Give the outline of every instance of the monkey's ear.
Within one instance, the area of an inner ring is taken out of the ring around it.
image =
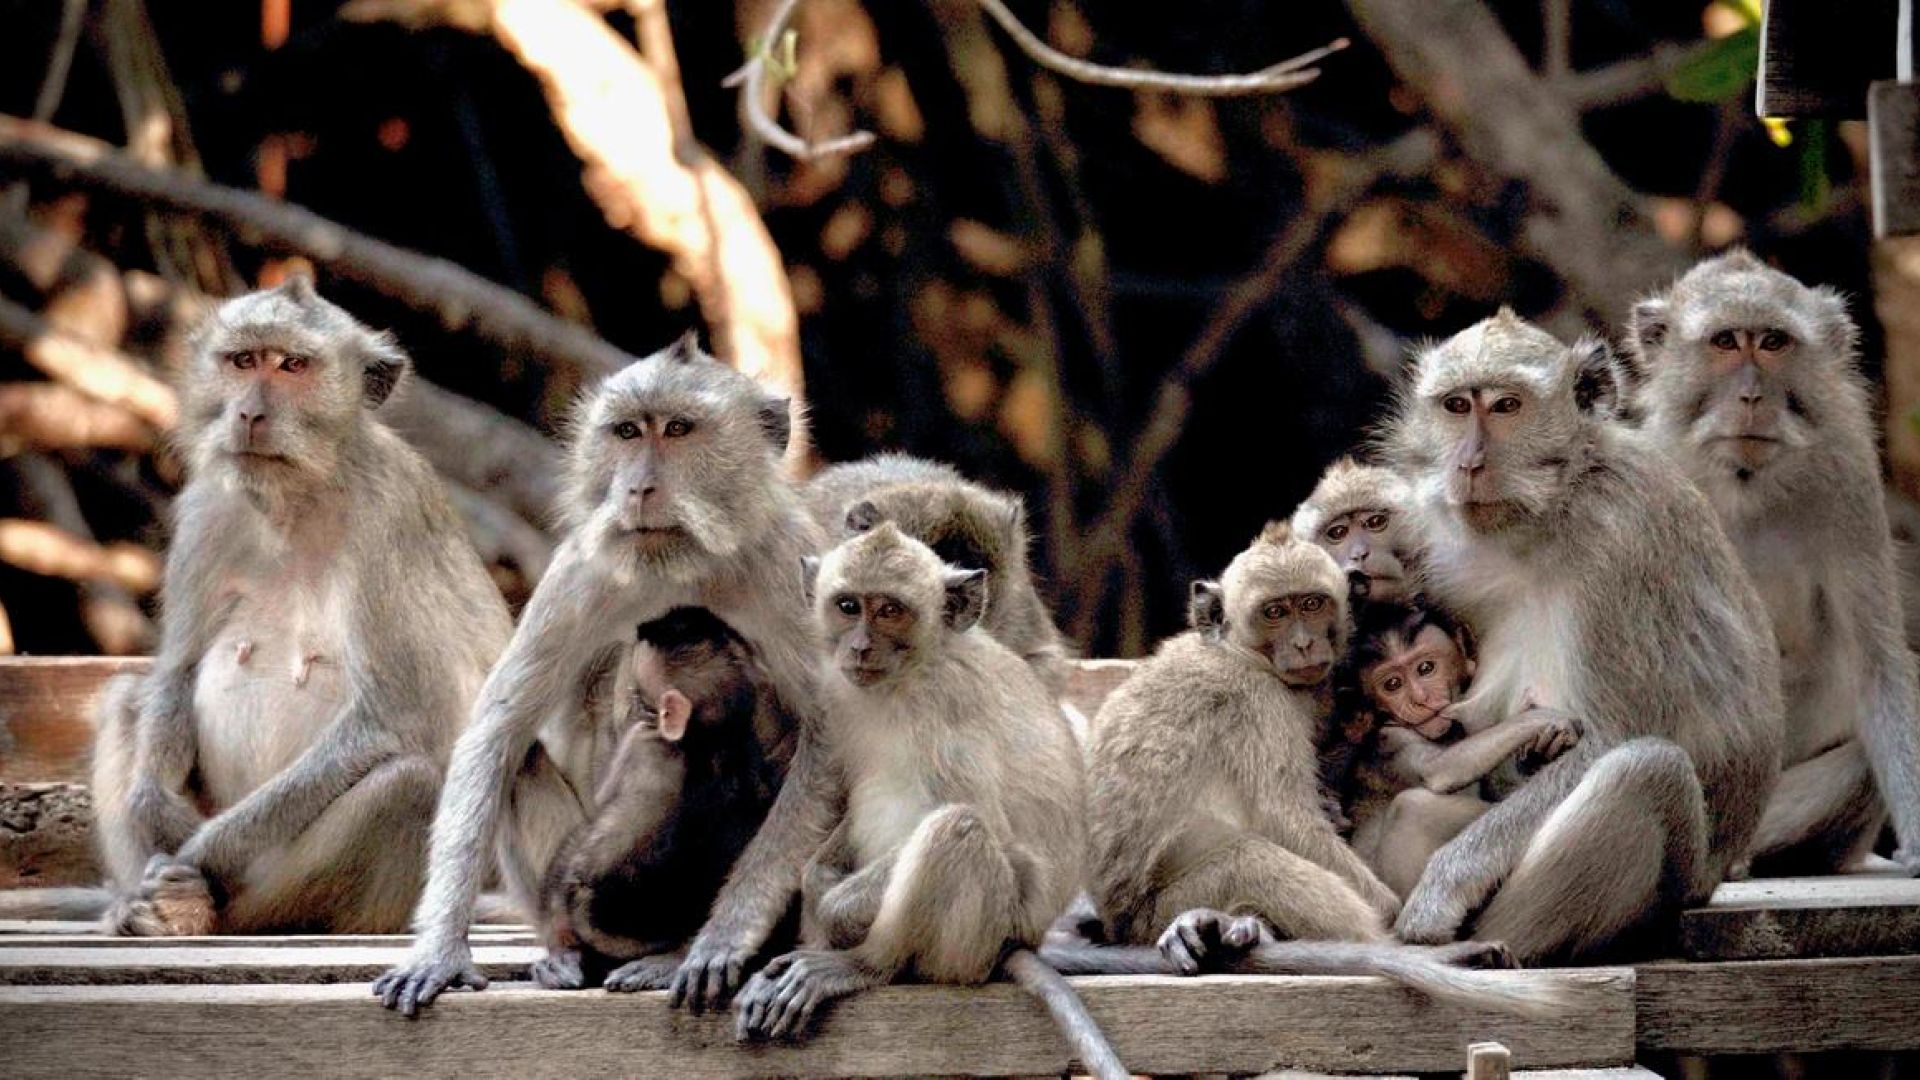
[[[300,304],[310,304],[318,299],[316,288],[312,276],[303,270],[296,270],[289,273],[278,287],[278,291],[284,296]]]
[[[1016,538],[1024,535],[1026,513],[1023,499],[1016,495],[1006,498],[1004,525],[1008,535]]]
[[[1651,350],[1663,344],[1669,331],[1669,304],[1664,297],[1650,297],[1636,303],[1630,313],[1628,320],[1628,339],[1633,350],[1643,357]]]
[[[814,555],[802,555],[801,562],[803,593],[810,603],[814,599],[822,559]]]
[[[792,422],[789,399],[780,397],[769,399],[761,404],[757,413],[757,419],[762,431],[778,452],[784,454],[788,449],[792,434]]]
[[[1219,581],[1195,580],[1191,584],[1188,617],[1192,628],[1210,636],[1216,634],[1224,627],[1225,617],[1223,591]]]
[[[865,533],[879,524],[883,519],[883,515],[871,500],[864,499],[850,506],[846,514],[845,527],[849,533]]]
[[[698,329],[689,328],[667,350],[669,359],[682,363],[692,362],[700,356]]]
[[[411,361],[389,333],[369,334],[361,347],[359,360],[362,376],[363,399],[368,409],[377,409],[389,399],[411,369]]]
[[[686,734],[692,709],[690,700],[677,689],[668,688],[661,696],[658,707],[657,725],[662,738],[669,742],[679,742]]]
[[[1605,343],[1590,340],[1579,342],[1574,347],[1575,354],[1574,394],[1576,405],[1583,413],[1611,417],[1617,410],[1621,396],[1618,374],[1612,353]]]
[[[947,626],[956,631],[964,631],[976,625],[984,613],[987,600],[988,572],[984,569],[965,570],[949,567],[944,574],[945,600],[943,618]]]
[[[1850,316],[1845,295],[1839,291],[1827,286],[1820,286],[1813,290],[1816,302],[1821,315],[1820,324],[1825,344],[1836,356],[1851,357],[1858,351],[1859,329]]]

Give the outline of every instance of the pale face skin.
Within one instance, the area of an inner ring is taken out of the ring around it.
[[[1453,637],[1437,626],[1422,626],[1410,644],[1394,634],[1386,643],[1386,657],[1363,672],[1362,685],[1372,703],[1394,723],[1409,728],[1427,740],[1442,738],[1451,730],[1456,721],[1444,711],[1457,699],[1472,673],[1472,664]]]

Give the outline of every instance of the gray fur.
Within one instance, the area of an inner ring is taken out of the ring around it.
[[[508,615],[429,465],[369,412],[389,395],[407,363],[389,339],[366,329],[298,278],[283,287],[227,301],[199,329],[182,381],[183,421],[178,437],[191,477],[176,501],[163,601],[162,639],[151,674],[110,687],[103,700],[94,781],[104,859],[124,897],[108,916],[115,930],[133,933],[400,930],[419,889],[429,815],[449,753],[482,677],[508,636]],[[283,366],[293,357],[307,366],[296,375]]]
[[[1752,856],[1781,870],[1840,869],[1870,850],[1890,807],[1902,864],[1920,871],[1920,737],[1914,657],[1905,644],[1903,603],[1884,498],[1870,393],[1855,360],[1856,329],[1838,293],[1806,286],[1738,251],[1699,264],[1666,291],[1635,306],[1629,342],[1643,379],[1646,441],[1676,463],[1705,492],[1766,600],[1780,650],[1787,714],[1784,772],[1759,829]],[[1709,339],[1726,330],[1783,333],[1792,343],[1784,350],[1753,349],[1752,382],[1740,385],[1749,364],[1725,372]],[[1741,457],[1723,437],[1743,430],[1742,392],[1755,398],[1756,424],[1776,437],[1762,462]]]

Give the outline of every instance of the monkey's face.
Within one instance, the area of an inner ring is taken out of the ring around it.
[[[282,287],[237,298],[220,306],[195,335],[192,360],[182,388],[185,406],[181,434],[196,470],[224,472],[251,488],[334,477],[344,444],[355,431],[364,411],[385,401],[406,369],[407,361],[390,340],[365,329],[342,310],[315,295],[308,279],[295,277]]]
[[[864,688],[876,687],[897,677],[913,658],[921,643],[921,614],[900,598],[883,593],[841,592],[829,598],[827,625],[835,668],[853,685]]]
[[[1262,597],[1249,618],[1243,619],[1235,635],[1255,651],[1268,658],[1281,680],[1292,688],[1312,688],[1327,681],[1340,654],[1339,643],[1342,627],[1340,609],[1334,597],[1322,591]]]
[[[1471,672],[1471,664],[1458,642],[1441,627],[1430,625],[1421,627],[1410,642],[1398,633],[1388,633],[1378,645],[1382,659],[1360,672],[1360,687],[1375,707],[1389,719],[1430,740],[1445,736],[1455,722],[1441,713],[1457,698]]]
[[[594,522],[612,541],[626,545],[650,563],[671,564],[701,554],[727,556],[770,523],[780,454],[784,452],[790,424],[786,400],[764,395],[752,381],[700,353],[689,340],[633,364],[606,380],[581,411],[571,453],[568,504],[572,524]]]
[[[932,656],[942,644],[944,634],[966,632],[978,623],[987,602],[987,571],[946,566],[926,545],[902,532],[894,522],[884,521],[870,530],[844,541],[819,560],[806,560],[807,589],[815,598],[816,619],[829,648],[833,669],[857,688],[885,687]]]
[[[1397,599],[1404,594],[1406,573],[1393,543],[1393,511],[1386,508],[1364,508],[1337,515],[1330,519],[1314,538],[1333,558],[1347,576],[1355,596],[1379,600]]]

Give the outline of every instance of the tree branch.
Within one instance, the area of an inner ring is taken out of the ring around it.
[[[161,431],[171,429],[177,419],[178,405],[172,389],[137,362],[115,350],[96,345],[53,328],[33,312],[0,297],[0,338],[16,346],[29,363],[50,377],[102,403],[122,408]]]

